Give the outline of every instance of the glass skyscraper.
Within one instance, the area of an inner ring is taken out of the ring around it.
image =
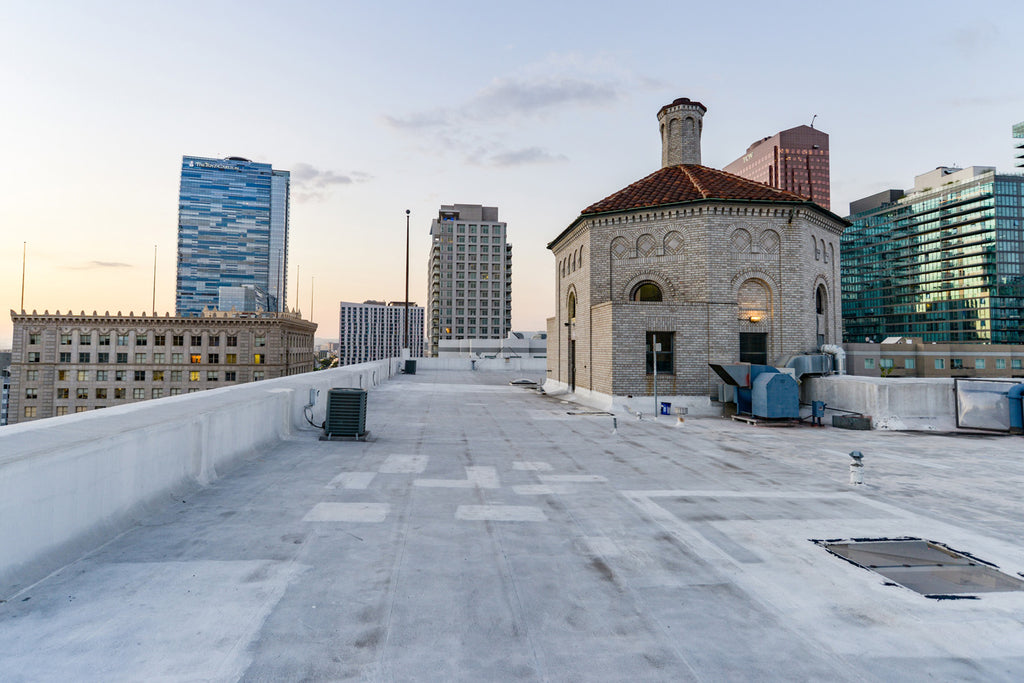
[[[890,336],[920,337],[926,342],[1024,344],[1024,175],[997,174],[993,167],[941,168],[916,177],[914,189],[905,195],[902,190],[888,190],[850,204],[852,225],[842,234],[841,247],[842,306],[845,342],[879,341]]]
[[[270,164],[258,163],[239,157],[220,159],[185,156],[182,161],[179,208],[176,310],[178,316],[199,316],[204,308],[217,309],[222,288],[251,286],[266,295],[248,299],[252,301],[265,301],[271,311],[285,310],[288,248],[290,175],[288,171],[274,170]]]

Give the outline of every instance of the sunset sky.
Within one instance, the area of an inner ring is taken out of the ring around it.
[[[910,187],[914,176],[940,165],[992,165],[1012,171],[1011,125],[1024,119],[1023,2],[1006,0],[974,5],[960,2],[515,2],[30,2],[0,2],[0,349],[11,346],[10,310],[20,307],[23,242],[28,244],[24,309],[140,313],[151,309],[154,246],[158,247],[156,309],[173,312],[179,172],[182,155],[241,156],[292,171],[289,303],[320,324],[318,338],[337,338],[339,300],[403,299],[405,209],[412,210],[411,299],[425,304],[430,221],[442,203],[498,205],[513,244],[513,329],[541,329],[554,308],[554,267],[546,245],[588,205],[657,169],[661,162],[656,117],[659,107],[682,95],[706,104],[702,161],[718,169],[743,153],[751,141],[812,120],[831,137],[832,209],[845,216],[850,201],[889,187]]]

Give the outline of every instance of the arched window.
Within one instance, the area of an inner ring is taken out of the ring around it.
[[[631,300],[638,302],[659,302],[663,300],[662,291],[657,285],[649,281],[645,281],[637,285],[634,289],[631,295]]]
[[[820,315],[824,314],[826,311],[826,293],[823,285],[819,285],[815,292],[815,303],[816,313]]]
[[[576,296],[574,291],[570,291],[567,304],[567,311],[569,322],[575,324],[576,314]]]

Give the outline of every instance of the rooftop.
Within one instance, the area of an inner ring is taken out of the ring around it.
[[[366,442],[322,442],[311,426],[254,449],[221,476],[137,510],[135,524],[35,583],[0,597],[0,654],[5,680],[585,680],[1018,680],[1024,668],[1024,592],[979,593],[977,600],[931,600],[829,553],[809,539],[917,537],[937,541],[996,564],[1011,577],[1024,570],[1020,492],[1024,474],[1020,437],[845,431],[826,428],[763,429],[716,418],[639,420],[624,413],[613,418],[507,382],[521,373],[423,371],[394,377],[369,393]],[[302,376],[166,400],[169,411],[295,385]],[[94,440],[103,421],[132,420],[132,410],[114,409],[52,421],[78,428]],[[864,452],[864,487],[850,487],[847,452]],[[29,437],[30,425],[11,434]]]
[[[696,164],[683,164],[663,168],[586,208],[581,213],[585,215],[643,208],[651,208],[688,202],[707,200],[734,200],[779,202],[807,204],[807,200],[793,193],[778,189],[719,170]]]

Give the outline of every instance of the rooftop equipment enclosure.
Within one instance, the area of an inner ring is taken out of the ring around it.
[[[366,434],[365,426],[367,399],[367,392],[361,389],[351,388],[333,388],[328,391],[325,426],[325,436],[329,438],[334,437],[362,437]]]

